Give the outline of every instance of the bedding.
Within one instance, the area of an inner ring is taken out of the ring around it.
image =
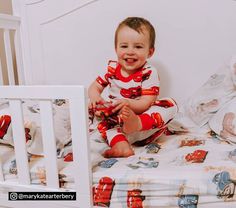
[[[109,207],[163,207],[167,206],[184,207],[190,206],[195,207],[202,204],[208,204],[213,205],[221,202],[230,203],[236,202],[235,186],[236,184],[236,147],[210,132],[200,134],[184,133],[174,135],[164,136],[152,143],[142,147],[134,147],[135,151],[135,155],[128,158],[116,158],[106,159],[102,157],[98,158],[94,154],[93,161],[93,193],[94,205]],[[58,159],[60,186],[66,189],[74,188],[73,177],[72,164],[71,160],[69,161]],[[30,155],[29,159],[31,166],[31,178],[33,184],[45,184],[45,172],[43,164],[43,157]],[[92,139],[93,143],[100,152],[106,145]],[[9,161],[4,165],[5,169],[11,165],[13,164]],[[13,180],[12,174],[8,174],[7,180]]]
[[[224,139],[235,144],[236,144],[236,98],[234,98],[223,106],[222,107],[209,121],[209,125],[212,130],[218,135]]]
[[[40,114],[39,103],[34,100],[22,100],[22,108],[23,112],[26,141],[27,149],[28,153],[36,155],[43,155],[42,134],[41,129],[40,118]],[[53,117],[55,132],[56,145],[58,153],[62,150],[67,143],[71,142],[71,131],[70,127],[69,106],[68,102],[65,100],[61,100],[53,100],[52,104],[53,108]],[[12,133],[11,122],[11,115],[9,107],[9,103],[6,101],[2,101],[0,105],[0,143],[7,144],[14,146],[14,142]]]
[[[126,159],[107,159],[99,163],[93,170],[93,177],[94,205],[104,205],[112,207],[154,207],[175,206],[184,207],[188,206],[197,207],[197,204],[206,203],[213,203],[229,201],[235,201],[235,197],[234,193],[236,181],[235,154],[235,147],[219,139],[209,132],[207,134],[197,135],[187,133],[180,135],[174,135],[163,137],[155,142],[144,147],[135,148],[135,155]]]
[[[190,118],[199,126],[202,126],[207,123],[212,116],[217,111],[227,102],[236,96],[236,87],[235,83],[236,77],[235,69],[236,63],[236,56],[232,56],[231,61],[223,66],[206,81],[204,85],[199,88],[185,103],[185,110]]]

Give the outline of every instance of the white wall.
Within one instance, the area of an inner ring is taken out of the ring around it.
[[[236,52],[236,0],[129,0],[99,0],[95,1],[81,0],[65,0],[35,1],[31,0],[22,10],[15,13],[24,11],[25,26],[29,32],[28,37],[25,41],[26,51],[30,58],[27,63],[28,75],[28,79],[31,83],[68,84],[81,84],[88,85],[104,67],[108,59],[115,58],[115,54],[113,45],[114,31],[119,22],[128,16],[142,16],[150,20],[157,30],[157,35],[156,52],[151,61],[159,70],[161,78],[161,96],[173,96],[178,101],[182,101],[201,85],[207,78],[211,74],[225,62],[229,59],[232,54]]]

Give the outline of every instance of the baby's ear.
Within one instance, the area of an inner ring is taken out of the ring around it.
[[[154,54],[155,48],[150,48],[149,51],[148,59],[149,58]]]

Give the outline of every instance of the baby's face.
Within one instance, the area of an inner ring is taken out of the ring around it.
[[[148,31],[144,28],[143,28],[142,32],[138,33],[138,32],[132,29],[127,26],[123,26],[119,31],[117,36],[116,51],[118,59],[119,64],[122,66],[122,70],[128,74],[132,74],[134,73],[141,67],[145,64],[147,58],[151,57],[154,51],[154,48],[150,49],[149,44],[149,35]]]

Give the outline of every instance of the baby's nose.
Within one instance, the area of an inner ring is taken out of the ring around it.
[[[127,50],[127,53],[130,54],[134,54],[134,48],[133,47],[129,47]]]

